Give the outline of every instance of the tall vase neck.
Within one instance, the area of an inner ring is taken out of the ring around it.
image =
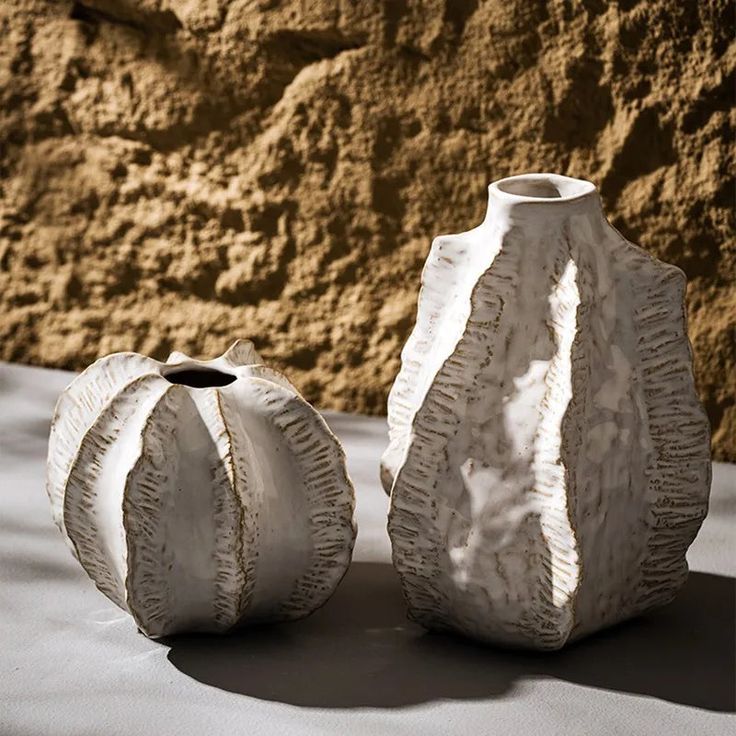
[[[566,218],[575,215],[588,216],[595,219],[602,219],[603,215],[599,196],[595,185],[588,181],[550,173],[535,173],[509,177],[496,181],[489,186],[489,197],[486,221],[505,219],[512,225],[522,225]]]

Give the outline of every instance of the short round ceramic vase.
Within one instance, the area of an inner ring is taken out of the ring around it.
[[[150,637],[186,631],[224,631],[248,622],[293,619],[307,615],[328,600],[349,565],[355,535],[353,489],[346,471],[343,449],[319,414],[305,401],[283,375],[264,366],[250,342],[238,340],[220,359],[201,362],[175,352],[165,364],[135,353],[118,353],[97,361],[74,380],[58,400],[49,443],[47,486],[56,523],[82,566],[103,593],[132,615],[139,628]]]

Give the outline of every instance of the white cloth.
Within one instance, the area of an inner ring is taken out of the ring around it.
[[[285,734],[350,736],[392,734],[450,735],[465,734],[540,735],[651,734],[719,736],[736,731],[734,717],[735,678],[736,467],[716,464],[710,514],[688,557],[694,571],[679,598],[667,608],[588,639],[562,652],[543,654],[505,652],[447,636],[428,634],[407,620],[385,530],[387,501],[378,481],[378,460],[386,442],[385,419],[332,414],[326,417],[344,443],[357,493],[358,538],[352,567],[330,603],[303,622],[253,629],[229,636],[186,637],[164,642],[149,641],[137,632],[132,620],[94,588],[64,545],[52,522],[43,484],[49,418],[58,392],[73,378],[71,373],[0,364],[0,735],[132,735]]]

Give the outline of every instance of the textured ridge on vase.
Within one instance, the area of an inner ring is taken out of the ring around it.
[[[485,223],[469,232],[435,239],[423,275],[416,326],[402,354],[402,368],[389,397],[389,444],[382,462],[382,479],[391,496],[389,523],[394,559],[413,618],[428,627],[455,629],[479,639],[552,650],[577,637],[669,600],[684,581],[687,569],[684,554],[705,516],[710,481],[709,426],[695,393],[683,307],[684,275],[627,242],[606,222],[592,184],[549,174],[515,177],[492,184]]]
[[[216,511],[216,518],[222,519],[222,525],[229,527],[227,533],[221,533],[218,538],[218,565],[216,608],[219,604],[218,616],[222,616],[224,625],[231,625],[242,618],[250,602],[255,582],[255,557],[247,554],[247,550],[256,549],[259,514],[259,503],[263,493],[263,485],[257,472],[249,472],[256,464],[255,452],[236,408],[231,407],[228,397],[216,391],[206,392],[216,420],[222,428],[216,442],[220,450],[221,461],[218,465],[223,489]]]
[[[133,353],[125,353],[126,360],[110,360],[112,356],[101,359],[80,374],[60,397],[55,412],[50,435],[49,462],[47,469],[47,487],[50,497],[54,520],[71,546],[62,522],[63,508],[63,490],[78,443],[105,403],[128,381],[138,376],[147,369],[156,365],[156,361]]]
[[[101,591],[121,606],[125,603],[124,576],[119,561],[122,549],[116,545],[122,537],[122,506],[122,488],[115,498],[100,499],[95,490],[101,482],[106,484],[105,475],[121,471],[115,466],[126,460],[119,455],[124,444],[118,441],[122,434],[142,429],[140,419],[136,422],[136,414],[143,414],[141,406],[150,406],[162,395],[168,384],[152,374],[145,374],[123,385],[94,419],[81,440],[68,473],[63,494],[65,528],[73,542],[75,553],[85,570],[96,582]],[[96,531],[100,524],[97,516],[103,516],[113,533],[99,535]],[[115,513],[108,513],[99,507],[102,500],[115,507]],[[66,509],[73,509],[77,512],[66,514]]]
[[[48,490],[57,523],[84,568],[102,592],[131,613],[140,629],[150,637],[186,631],[224,631],[248,621],[298,618],[308,614],[329,598],[349,564],[355,533],[353,518],[354,498],[341,447],[320,416],[282,375],[261,365],[251,343],[239,340],[219,359],[198,362],[181,353],[173,353],[165,364],[133,354],[117,354],[98,361],[72,383],[58,402],[49,445]]]
[[[177,416],[179,407],[186,399],[184,389],[172,385],[146,415],[141,433],[137,459],[125,482],[123,496],[123,515],[127,551],[126,600],[128,609],[141,629],[153,637],[176,632],[179,628],[177,605],[182,607],[178,594],[191,580],[189,573],[192,559],[187,559],[187,565],[178,565],[181,548],[167,538],[166,517],[172,510],[180,472],[177,448]],[[184,581],[178,585],[171,583],[169,572],[180,572],[179,567],[184,567]],[[196,538],[189,541],[195,552],[201,551]],[[199,610],[196,588],[191,592]]]

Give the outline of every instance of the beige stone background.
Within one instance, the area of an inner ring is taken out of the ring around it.
[[[685,270],[689,278],[689,316],[699,389],[711,420],[716,458],[736,460],[736,256],[732,210],[734,194],[733,9],[728,1],[604,0],[341,0],[84,0],[4,0],[0,5],[0,355],[5,360],[80,369],[101,354],[130,349],[164,358],[173,347],[207,358],[220,353],[235,336],[251,336],[268,361],[285,369],[309,399],[323,407],[381,414],[413,319],[420,272],[433,235],[469,229],[481,220],[489,181],[514,173],[548,170],[589,178],[598,183],[610,220],[630,239]]]

